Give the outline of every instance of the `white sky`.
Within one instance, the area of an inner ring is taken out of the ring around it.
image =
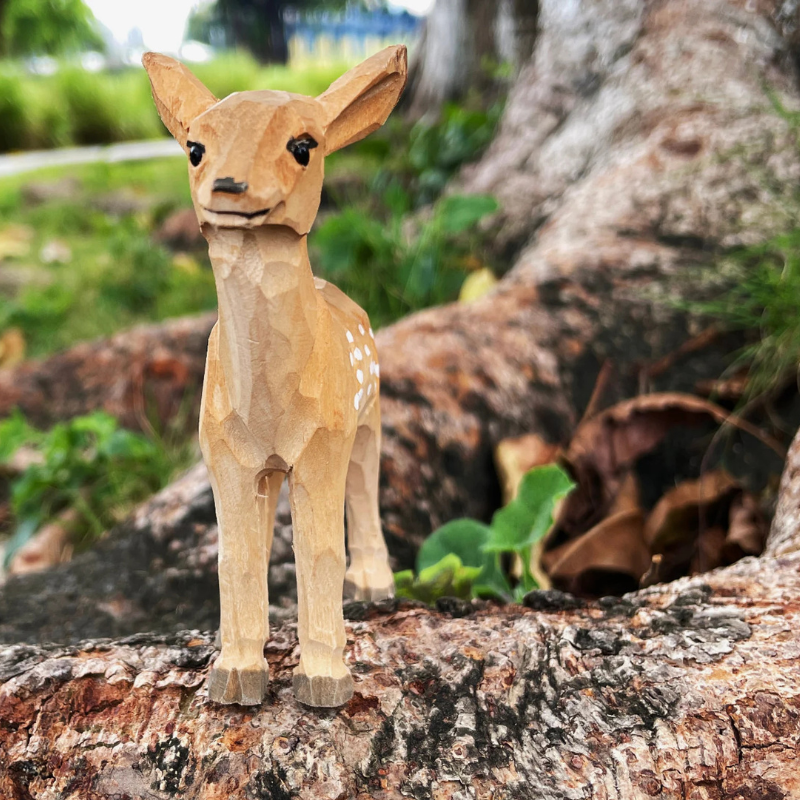
[[[197,0],[136,0],[132,3],[125,0],[85,0],[99,21],[109,28],[116,39],[121,42],[125,41],[130,30],[137,27],[141,30],[147,49],[176,52],[181,43],[187,17],[191,9],[197,4]],[[417,14],[427,13],[435,0],[392,0],[392,5],[404,7]]]

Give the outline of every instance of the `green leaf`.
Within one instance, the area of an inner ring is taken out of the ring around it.
[[[496,512],[492,520],[490,535],[484,546],[484,552],[489,553],[509,552],[518,553],[531,546],[543,537],[553,524],[553,513],[556,503],[570,492],[574,484],[567,474],[557,464],[534,468],[523,477],[517,497],[504,507]]]
[[[482,571],[480,567],[464,566],[458,556],[449,552],[438,562],[422,570],[415,579],[411,570],[395,573],[395,591],[397,596],[420,600],[429,604],[441,597],[447,596],[469,599],[473,592],[473,584]]]
[[[449,522],[432,533],[422,544],[417,557],[417,572],[421,574],[426,569],[441,562],[448,554],[456,554],[463,565],[482,568],[486,562],[482,549],[490,534],[489,527],[473,519],[463,518]]]
[[[8,418],[0,422],[0,463],[7,461],[22,445],[33,444],[41,440],[43,434],[29,425],[19,409],[15,409]]]
[[[417,571],[421,574],[434,565],[439,565],[451,554],[456,555],[465,567],[481,568],[473,581],[472,596],[493,597],[509,600],[511,589],[499,565],[497,555],[485,551],[484,546],[489,540],[491,531],[486,525],[473,519],[461,518],[450,522],[433,532],[423,543],[417,557]]]
[[[497,200],[491,195],[453,195],[445,198],[438,203],[436,212],[443,231],[450,234],[461,233],[471,228],[484,217],[496,211],[499,206]]]

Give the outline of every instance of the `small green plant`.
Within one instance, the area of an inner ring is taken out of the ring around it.
[[[526,593],[539,587],[530,569],[532,550],[552,526],[555,506],[575,485],[565,471],[555,464],[533,469],[524,475],[516,498],[495,513],[489,526],[472,519],[460,519],[449,522],[430,535],[418,552],[416,576],[409,570],[395,575],[397,594],[429,603],[442,596],[454,596],[466,599],[473,597],[492,597],[506,601],[520,601]],[[503,569],[504,558],[521,564],[521,574],[514,580]]]
[[[313,235],[312,242],[318,253],[315,261],[321,268],[321,272],[367,310],[375,326],[387,324],[412,311],[454,299],[467,272],[467,258],[473,249],[475,239],[474,228],[481,219],[497,210],[498,204],[493,197],[481,195],[445,197],[436,203],[429,218],[419,222],[417,233],[410,235],[406,227],[406,216],[411,210],[411,197],[398,183],[392,183],[385,192],[382,199],[390,211],[385,221],[358,208],[350,208],[327,219]]]
[[[120,428],[116,419],[103,412],[96,412],[54,425],[47,433],[31,427],[20,412],[16,412],[0,424],[0,464],[9,462],[21,446],[32,448],[36,454],[22,473],[11,481],[10,494],[15,529],[6,549],[7,560],[40,526],[66,509],[74,511],[73,535],[78,546],[87,544],[120,520],[138,502],[148,497],[167,483],[178,468],[188,464],[187,447],[167,446],[164,440],[145,436]]]
[[[712,300],[687,302],[680,304],[691,311],[711,317],[727,329],[749,331],[757,333],[757,340],[737,353],[731,368],[748,367],[747,399],[758,396],[797,371],[800,360],[800,317],[797,310],[800,305],[800,229],[795,229],[785,234],[775,237],[760,245],[743,249],[729,258],[723,276],[726,288]]]
[[[374,184],[379,189],[394,180],[400,180],[412,199],[412,205],[415,209],[433,202],[441,193],[448,181],[462,165],[476,159],[491,141],[502,113],[503,103],[496,103],[487,110],[463,106],[452,103],[444,105],[436,122],[424,119],[417,122],[409,129],[399,116],[391,119],[381,132],[359,143],[354,150],[361,158],[374,161],[379,167]]]

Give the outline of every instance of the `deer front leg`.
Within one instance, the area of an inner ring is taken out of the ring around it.
[[[394,596],[393,574],[389,565],[388,553],[382,532],[379,509],[380,413],[377,397],[364,422],[358,429],[347,473],[346,492],[348,547],[350,563],[346,573],[344,588],[345,596],[358,600],[374,601]]]
[[[298,600],[298,632],[300,647],[300,662],[294,673],[293,688],[298,701],[311,706],[324,707],[340,706],[349,700],[353,693],[353,680],[342,658],[346,641],[342,605],[342,594],[345,570],[344,521],[345,479],[350,448],[338,437],[320,428],[309,443],[289,475],[297,578]]]
[[[269,675],[268,667],[263,652],[268,633],[268,607],[267,574],[270,533],[267,523],[269,500],[256,486],[257,473],[251,467],[240,465],[225,442],[218,440],[205,443],[204,449],[214,495],[219,529],[219,571],[221,614],[221,652],[209,674],[208,695],[211,702],[256,705],[261,703],[266,694]]]

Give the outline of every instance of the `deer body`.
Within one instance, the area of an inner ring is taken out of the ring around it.
[[[384,122],[405,82],[405,48],[389,48],[347,74],[316,100],[280,92],[244,92],[219,102],[180,64],[163,56],[145,55],[156,102],[165,123],[188,151],[194,204],[209,248],[219,301],[219,319],[210,336],[201,410],[200,445],[210,473],[220,531],[221,652],[209,675],[209,699],[219,702],[258,704],[267,692],[268,669],[262,650],[269,634],[267,573],[278,493],[285,477],[289,481],[298,585],[298,631],[301,655],[294,679],[295,694],[304,704],[338,706],[351,697],[354,683],[344,663],[343,589],[356,599],[377,599],[393,595],[393,581],[380,525],[378,491],[380,441],[379,364],[367,314],[335,287],[313,277],[307,254],[307,234],[318,208],[323,172],[323,154],[359,138]],[[350,566],[345,568],[344,507],[347,511]]]

